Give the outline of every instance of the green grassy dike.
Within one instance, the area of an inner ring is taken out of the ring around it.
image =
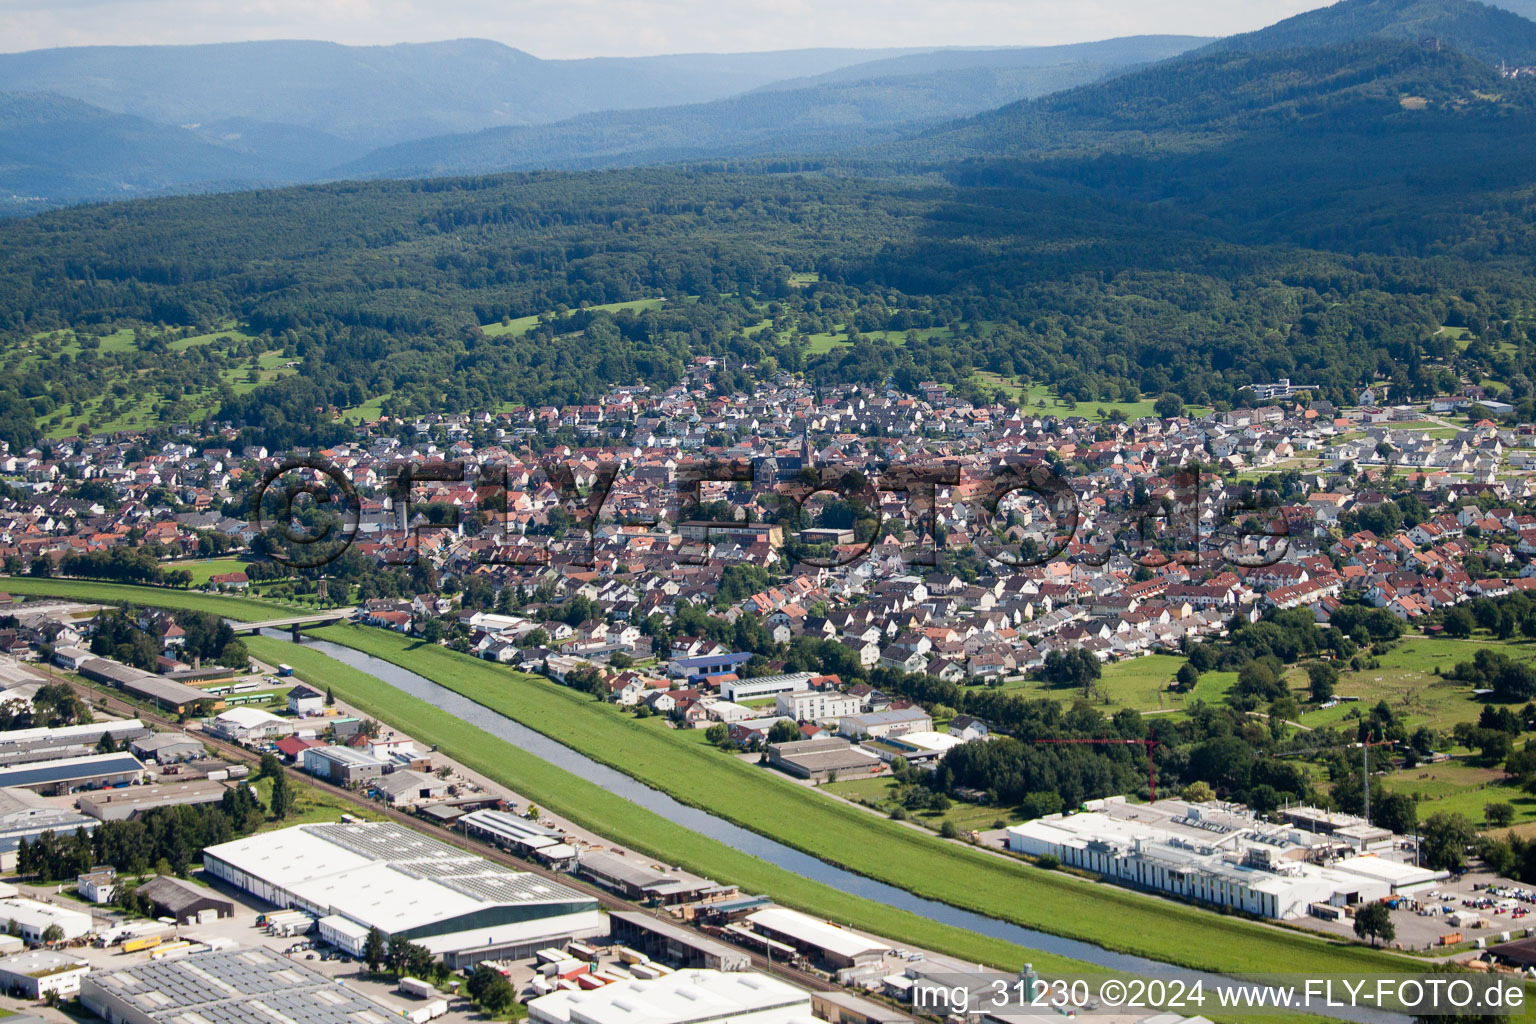
[[[281,603],[249,598],[211,594],[175,588],[68,579],[8,576],[0,576],[0,589],[13,595],[57,597],[91,603],[127,602],[176,610],[209,612],[241,621],[258,622],[307,612]]]
[[[1243,920],[1040,869],[951,842],[827,798],[708,746],[698,731],[672,731],[656,719],[640,720],[550,681],[381,630],[358,626],[333,626],[313,630],[313,635],[349,646],[414,671],[681,800],[828,861],[932,899],[1033,928],[1184,966],[1227,973],[1306,971],[1326,962],[1336,972],[1413,971],[1412,961],[1396,955]]]
[[[413,696],[315,650],[257,636],[246,641],[257,658],[290,664],[298,677],[318,688],[330,687],[341,700],[419,740],[447,750],[463,764],[519,792],[537,804],[625,846],[702,875],[730,881],[748,892],[768,894],[779,902],[825,918],[944,952],[965,960],[989,963],[1014,971],[1031,961],[1041,970],[1073,971],[1094,970],[1091,965],[994,939],[855,896],[798,875],[674,823]]]

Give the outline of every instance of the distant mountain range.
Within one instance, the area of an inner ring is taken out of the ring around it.
[[[765,53],[548,61],[485,39],[367,48],[315,42],[271,42],[172,47],[86,47],[0,55],[0,214],[30,212],[75,202],[363,177],[409,177],[778,157],[794,165],[828,158],[857,169],[1019,159],[1028,155],[1205,149],[1239,136],[1373,110],[1402,114],[1415,104],[1508,107],[1487,97],[1521,91],[1498,77],[1497,65],[1536,67],[1536,0],[1506,0],[1496,8],[1469,0],[1343,0],[1254,32],[1213,41],[1189,36],[1146,36],[1054,47],[883,50],[813,49]]]
[[[711,156],[742,156],[780,149],[808,151],[874,142],[893,133],[1088,81],[1124,68],[1168,57],[1207,41],[1194,37],[1149,37],[1061,47],[931,51],[815,49],[764,53],[547,61],[484,39],[383,47],[350,47],[327,43],[281,42],[172,47],[89,47],[0,55],[0,95],[26,136],[0,142],[8,157],[0,172],[0,207],[23,212],[83,200],[321,180],[342,176],[475,172],[525,167],[571,168]],[[48,154],[68,151],[81,162],[66,172]],[[102,128],[93,140],[77,137],[86,123]],[[152,135],[154,152],[148,160],[142,146]]]

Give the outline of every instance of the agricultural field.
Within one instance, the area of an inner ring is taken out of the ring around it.
[[[544,680],[378,630],[353,625],[314,629],[314,634],[399,664],[680,799],[829,861],[933,899],[1110,948],[1215,970],[1299,969],[1325,955],[1316,940],[1258,926],[1065,875],[1048,874],[1009,859],[972,850],[837,803],[710,747],[699,730],[672,731],[654,719],[639,720],[588,696]],[[1380,969],[1382,954],[1349,945],[1331,944],[1339,969]]]

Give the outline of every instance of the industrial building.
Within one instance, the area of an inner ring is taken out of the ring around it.
[[[1089,802],[1090,811],[1071,815],[1053,815],[1008,828],[1008,848],[1016,853],[1055,857],[1063,864],[1091,871],[1117,883],[1278,919],[1302,917],[1315,905],[1348,906],[1426,887],[1447,874],[1373,855],[1339,857],[1336,843],[1291,825],[1268,824],[1238,808],[1170,801],[1153,806],[1128,806],[1122,798]]]
[[[309,747],[300,754],[303,770],[338,785],[348,786],[382,778],[388,766],[386,762],[364,751],[342,746]]]
[[[800,672],[758,677],[750,679],[726,680],[721,683],[720,694],[723,699],[735,703],[750,700],[771,697],[807,689],[809,682],[816,677],[813,673]]]
[[[234,708],[215,716],[205,728],[216,736],[233,742],[246,743],[275,739],[292,734],[295,730],[295,723],[263,710],[254,708]]]
[[[751,956],[741,949],[717,941],[690,929],[680,926],[669,918],[636,911],[610,911],[609,916],[612,941],[642,952],[656,960],[686,968],[706,968],[723,971],[745,971],[751,968]]]
[[[459,816],[456,821],[468,835],[524,857],[534,857],[549,865],[562,868],[572,866],[576,859],[576,849],[566,842],[564,833],[510,813],[494,810],[476,810]]]
[[[720,884],[677,869],[671,870],[640,857],[629,857],[602,851],[587,851],[579,855],[576,873],[632,899],[651,900],[668,905],[690,902],[721,891]]]
[[[589,991],[558,991],[528,1002],[529,1024],[692,1024],[728,1020],[733,1024],[808,1024],[812,1021],[810,992],[758,972],[725,972],[702,969],[684,969],[654,980],[624,980]]]
[[[179,783],[142,785],[124,789],[111,789],[81,794],[75,802],[82,813],[97,821],[132,820],[155,808],[171,806],[201,806],[220,802],[227,788],[218,782],[205,779],[197,779]]]
[[[33,950],[16,954],[0,959],[0,991],[19,992],[27,998],[37,1000],[55,992],[61,999],[69,999],[80,991],[82,980],[90,970],[89,963],[75,956],[54,950]]]
[[[837,737],[820,737],[812,739],[767,745],[768,764],[797,778],[823,780],[836,773],[844,777],[866,776],[879,771],[884,763],[879,756]]]
[[[787,716],[799,721],[819,721],[859,714],[862,709],[862,698],[849,696],[835,690],[798,690],[776,694],[775,709],[778,714]]]
[[[187,713],[200,705],[214,711],[225,707],[223,699],[182,683],[151,675],[114,660],[105,658],[90,658],[79,663],[76,670],[87,679],[112,685],[135,697],[154,702],[159,709],[180,714]]]
[[[73,811],[55,806],[44,798],[28,789],[10,788],[0,790],[0,871],[8,872],[16,870],[17,851],[22,838],[32,842],[43,833],[51,831],[59,835],[72,834],[78,828],[84,828],[88,832],[93,832],[98,822]]]
[[[150,735],[150,730],[138,719],[49,728],[31,728],[0,732],[0,765],[11,765],[58,759],[95,753],[102,737],[107,735],[116,746]]]
[[[152,760],[158,764],[171,764],[203,757],[206,750],[201,742],[181,733],[154,733],[140,739],[134,740],[130,748],[135,755],[146,761]]]
[[[216,891],[173,877],[161,875],[150,879],[139,886],[136,892],[152,902],[159,916],[168,917],[185,924],[195,924],[234,916],[236,909],[234,901],[219,895]]]
[[[0,921],[15,923],[15,934],[25,941],[31,943],[42,943],[44,934],[51,925],[58,925],[62,931],[64,940],[73,939],[89,934],[93,926],[93,920],[90,914],[17,896],[0,899]]]
[[[919,707],[873,712],[845,717],[839,720],[838,734],[851,739],[872,738],[876,739],[902,735],[908,733],[932,731],[933,723],[931,717]]]
[[[281,1021],[285,1024],[380,1024],[399,1019],[400,1010],[377,1003],[296,961],[262,948],[222,950],[144,963],[87,975],[81,985],[81,1004],[109,1024],[253,1024],[257,1021]]]
[[[793,948],[805,956],[833,968],[844,968],[881,961],[890,948],[889,941],[864,936],[791,909],[775,906],[759,910],[747,916],[745,921],[755,933]]]
[[[203,852],[204,869],[213,876],[279,907],[299,909],[318,917],[321,937],[354,955],[361,953],[369,928],[376,927],[385,937],[409,940],[443,956],[450,967],[465,967],[484,959],[517,959],[544,947],[607,933],[595,899],[536,875],[515,871],[391,823],[340,823],[297,826],[210,847]]]
[[[0,788],[22,788],[47,796],[65,795],[83,790],[129,785],[143,780],[145,766],[130,754],[113,753],[80,756],[30,764],[0,767]]]

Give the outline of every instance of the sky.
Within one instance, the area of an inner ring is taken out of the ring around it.
[[[80,45],[177,44],[274,39],[317,39],[352,44],[384,44],[470,37],[490,38],[547,59],[694,52],[741,52],[821,46],[864,47],[1047,45],[1149,33],[1223,35],[1257,28],[1332,0],[0,0],[0,52]]]

